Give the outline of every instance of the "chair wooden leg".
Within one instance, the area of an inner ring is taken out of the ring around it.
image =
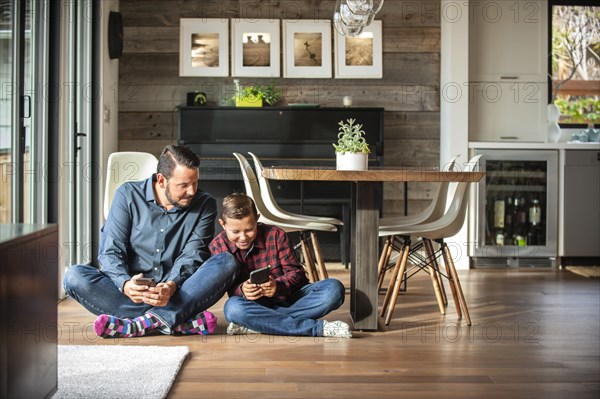
[[[447,307],[448,303],[445,288],[443,282],[443,278],[440,272],[439,263],[435,255],[435,251],[431,240],[426,238],[422,238],[427,256],[432,262],[432,266],[436,273],[436,277],[438,280],[438,284],[440,291],[444,307]]]
[[[458,297],[459,302],[468,325],[471,326],[471,321],[467,305],[457,273],[447,245],[445,243],[441,243],[445,261],[450,270],[451,275],[455,285]]]
[[[452,295],[456,310],[458,317],[462,319],[462,312],[455,283],[455,282],[450,271],[449,262],[445,253],[442,247],[442,253],[447,276],[448,276],[448,280]]]
[[[386,271],[386,267],[392,252],[393,246],[392,248],[393,236],[388,236],[386,240],[379,260],[378,267],[378,292],[381,288],[385,277]]]
[[[427,268],[432,284],[440,312],[443,315],[445,315],[445,306],[444,301],[441,290],[440,282],[439,282],[437,266],[432,247],[430,247],[430,242],[427,238],[422,238],[423,246],[426,254]]]
[[[323,280],[328,278],[328,273],[326,269],[325,263],[323,259],[316,233],[313,231],[310,232],[313,250],[315,255],[315,259],[318,267],[319,280]]]
[[[404,247],[402,247],[401,252],[392,271],[392,273],[384,299],[382,305],[380,316],[383,317],[385,314],[390,301],[390,300],[398,273],[401,266],[402,255],[402,251]]]
[[[428,267],[428,272],[429,272],[433,287],[436,298],[441,315],[445,315],[445,307],[442,296],[440,288],[439,281],[437,277],[437,271],[430,264]]]
[[[314,262],[311,255],[309,246],[308,246],[305,238],[301,233],[301,245],[302,253],[304,258],[305,268],[309,276],[310,282],[314,282],[318,281],[318,276],[316,276],[316,269],[314,265]]]
[[[402,248],[402,251],[399,257],[400,265],[393,289],[393,292],[390,298],[390,302],[387,308],[387,313],[385,319],[385,325],[389,325],[397,300],[398,296],[402,283],[407,264],[408,255],[410,251],[410,239],[406,239]]]

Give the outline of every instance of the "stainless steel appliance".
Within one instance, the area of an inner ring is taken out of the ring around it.
[[[471,215],[470,234],[471,267],[554,267],[556,262],[558,243],[557,227],[558,215],[558,150],[474,149],[474,154],[483,154],[483,166],[487,176],[476,186],[475,203]]]

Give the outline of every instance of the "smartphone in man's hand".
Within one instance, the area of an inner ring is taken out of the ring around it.
[[[154,287],[156,286],[155,282],[153,278],[141,277],[139,278],[133,279],[133,282],[137,285],[144,285],[150,287]]]
[[[265,267],[255,270],[250,273],[250,283],[255,284],[261,284],[266,282],[269,281],[270,271],[271,267],[270,265]]]

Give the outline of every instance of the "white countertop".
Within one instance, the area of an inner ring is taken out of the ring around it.
[[[469,142],[469,148],[486,149],[527,149],[550,150],[554,149],[561,150],[600,150],[600,143],[596,142],[591,143],[571,142],[546,143],[534,142]]]

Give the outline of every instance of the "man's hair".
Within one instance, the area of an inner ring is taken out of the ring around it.
[[[172,176],[173,172],[177,165],[180,165],[191,169],[199,167],[200,161],[198,157],[189,147],[178,145],[168,145],[163,150],[159,158],[157,169],[157,173],[160,173],[168,179]]]
[[[258,213],[253,200],[245,194],[240,193],[236,193],[228,196],[223,199],[222,210],[222,219],[226,222],[227,219],[242,219],[252,214],[257,220],[258,216]]]

